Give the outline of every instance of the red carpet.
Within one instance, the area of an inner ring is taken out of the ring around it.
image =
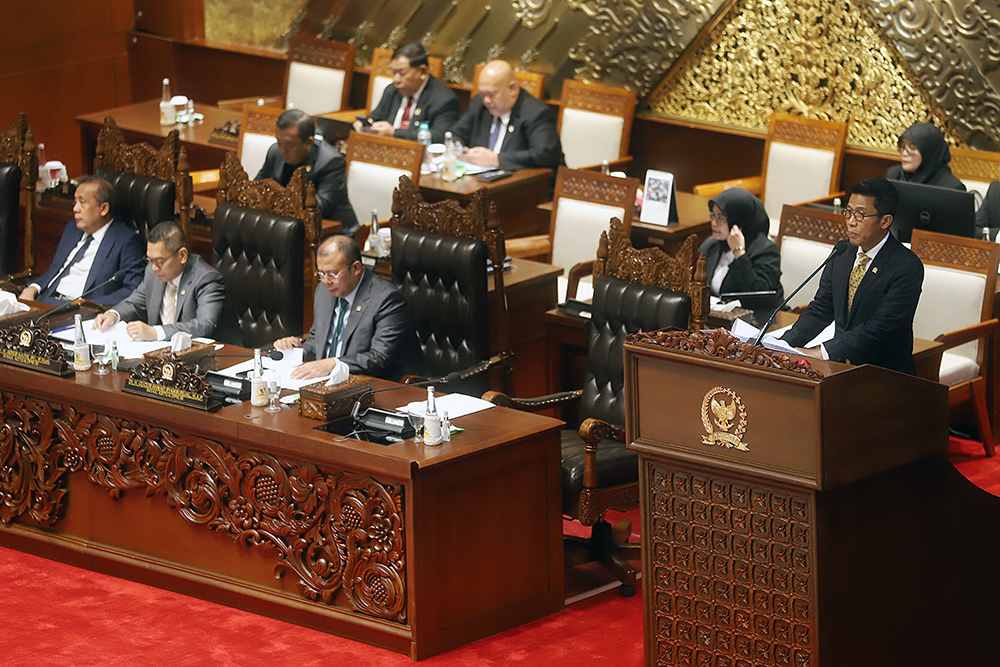
[[[245,612],[0,548],[0,569],[5,583],[0,589],[0,606],[3,610],[0,666],[18,667],[58,665],[117,667],[164,665],[227,667],[341,665],[372,667],[398,667],[412,663],[405,656]],[[643,664],[641,595],[622,599],[612,590],[574,604],[557,614],[419,663],[431,667],[484,667],[511,665],[555,667],[583,667],[609,664],[638,667]],[[979,443],[952,438],[949,458],[969,480],[995,495],[1000,495],[1000,457],[986,458]],[[584,571],[568,578],[566,591],[595,584],[593,572]],[[639,529],[637,512],[629,512],[635,534]],[[612,523],[623,517],[609,516]]]

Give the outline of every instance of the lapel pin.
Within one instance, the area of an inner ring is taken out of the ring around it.
[[[514,130],[513,126],[512,125],[508,125],[508,132],[513,132]]]
[[[355,307],[357,312],[361,312],[361,306],[360,305]]]
[[[872,273],[875,274],[877,274],[878,270],[877,266],[872,268]]]
[[[415,115],[419,115],[421,113],[421,109],[419,108],[417,108],[414,113]]]

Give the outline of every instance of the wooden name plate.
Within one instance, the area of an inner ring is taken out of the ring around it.
[[[143,357],[144,362],[151,362],[165,360],[182,361],[189,367],[193,368],[197,365],[199,373],[218,370],[214,344],[208,344],[197,341],[191,341],[191,347],[175,355],[173,354],[169,345],[146,353]]]
[[[63,377],[71,376],[75,372],[67,359],[60,341],[52,338],[46,327],[29,324],[0,329],[0,362]]]
[[[325,379],[315,383],[301,387],[300,392],[300,415],[307,418],[328,422],[350,414],[356,401],[372,389],[372,379],[367,376],[359,376],[351,375],[345,382],[327,387]],[[361,409],[365,409],[374,403],[373,395],[369,394],[362,400]]]
[[[124,386],[122,391],[204,410],[214,410],[221,403],[212,400],[212,384],[203,376],[196,373],[183,362],[171,359],[158,359],[141,363],[132,370]]]

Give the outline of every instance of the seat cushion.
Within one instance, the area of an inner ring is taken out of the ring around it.
[[[564,515],[575,515],[579,495],[583,487],[583,480],[585,461],[585,444],[577,431],[567,429],[561,432],[561,473],[562,477],[563,511]],[[626,449],[626,443],[611,439],[600,442],[597,453],[597,487],[609,487],[638,481],[638,457],[636,452]]]
[[[947,350],[942,356],[939,375],[939,382],[948,386],[952,386],[971,379],[979,374],[980,367],[974,360]]]

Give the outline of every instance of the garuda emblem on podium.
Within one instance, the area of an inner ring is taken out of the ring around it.
[[[703,399],[701,412],[702,422],[708,435],[703,437],[703,443],[707,445],[715,445],[743,451],[749,451],[749,446],[742,439],[746,429],[747,417],[746,410],[740,399],[732,389],[716,386],[707,393]]]

